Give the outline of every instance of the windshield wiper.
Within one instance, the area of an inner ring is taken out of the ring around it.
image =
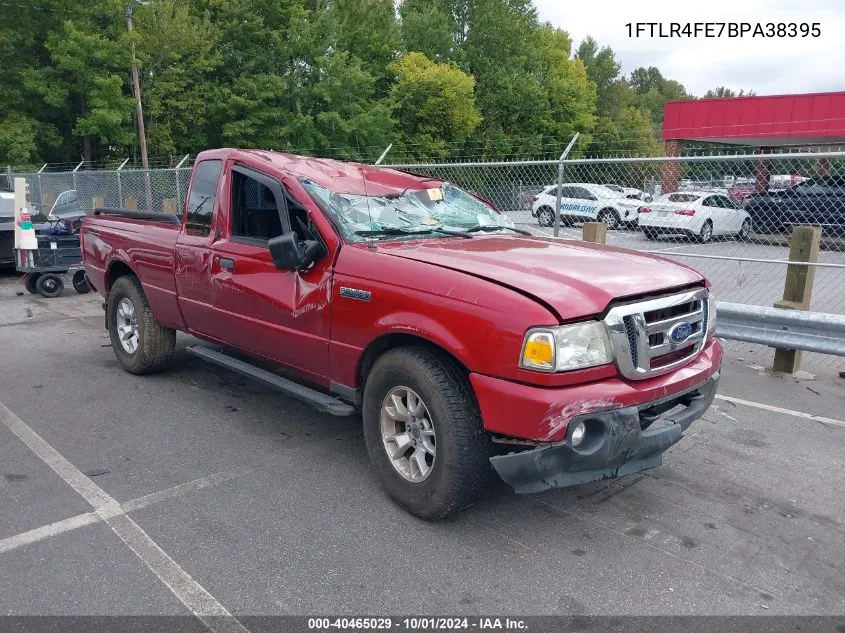
[[[503,229],[512,231],[523,235],[534,236],[529,231],[513,227],[497,225],[478,225],[467,230],[466,233],[487,232],[492,231],[503,230]]]
[[[366,237],[389,236],[395,236],[402,235],[406,236],[421,235],[429,235],[437,233],[446,235],[466,238],[470,240],[473,236],[461,231],[452,231],[440,228],[422,229],[404,229],[396,227],[386,227],[379,230],[363,230],[355,231],[353,234]]]

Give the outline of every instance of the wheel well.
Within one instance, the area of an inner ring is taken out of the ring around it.
[[[106,276],[105,283],[105,290],[108,291],[117,279],[123,276],[136,274],[126,263],[119,261],[117,261],[109,266]]]
[[[466,375],[470,372],[467,367],[452,354],[440,346],[427,339],[414,335],[402,333],[385,334],[371,342],[362,355],[357,373],[359,391],[363,393],[366,378],[378,358],[385,353],[390,350],[402,347],[425,347],[446,356],[454,362]]]

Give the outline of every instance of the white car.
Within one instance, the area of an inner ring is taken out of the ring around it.
[[[639,227],[647,239],[653,239],[662,234],[680,234],[694,237],[703,243],[709,242],[715,235],[732,235],[744,240],[751,231],[751,219],[749,214],[735,204],[725,195],[708,191],[682,191],[663,195],[655,199],[653,203],[640,209]]]
[[[652,202],[652,196],[640,189],[629,187],[625,187],[615,184],[606,183],[604,186],[614,191],[623,194],[625,198],[630,199],[640,200],[648,202]]]
[[[562,225],[570,225],[575,222],[596,221],[605,222],[610,229],[618,228],[622,224],[634,225],[637,221],[640,207],[644,203],[639,200],[626,198],[623,194],[602,185],[587,183],[565,183],[562,188],[560,215]],[[532,209],[532,216],[537,218],[540,226],[549,227],[554,225],[557,185],[551,185],[542,190],[533,200]]]

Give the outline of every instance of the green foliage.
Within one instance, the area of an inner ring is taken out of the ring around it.
[[[626,79],[612,50],[587,37],[574,53],[569,33],[540,22],[532,0],[180,0],[40,0],[34,5],[21,2],[4,6],[0,34],[0,164],[106,160],[139,154],[131,76],[134,45],[150,157],[177,156],[220,145],[282,149],[372,161],[391,141],[397,144],[396,154],[419,159],[531,157],[559,153],[576,131],[583,135],[575,153],[654,152],[659,147],[654,140],[666,99],[690,98],[681,84],[663,77],[657,68],[638,68]],[[132,1],[134,33],[127,31],[126,8]],[[712,94],[734,94],[721,87]]]
[[[407,156],[418,158],[447,158],[449,147],[463,142],[475,131],[481,121],[481,115],[475,104],[474,93],[475,80],[452,63],[437,63],[418,52],[411,52],[389,68],[398,76],[390,94],[392,105],[399,128],[402,148]]]
[[[728,98],[746,96],[754,96],[757,94],[753,91],[746,91],[741,88],[738,92],[732,89],[722,86],[720,86],[715,89],[708,90],[703,96],[703,98]]]

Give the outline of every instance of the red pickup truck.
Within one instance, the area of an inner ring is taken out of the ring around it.
[[[210,343],[189,345],[187,352],[258,380],[337,416],[361,413],[367,449],[385,490],[399,504],[420,518],[439,519],[475,501],[493,469],[518,492],[533,492],[624,475],[661,465],[662,455],[711,404],[718,382],[723,350],[715,337],[715,308],[705,279],[691,268],[660,258],[596,244],[534,237],[521,230],[484,200],[450,183],[385,168],[262,151],[218,149],[199,154],[182,217],[152,212],[100,209],[83,221],[81,232],[85,270],[91,285],[105,296],[106,323],[117,359],[125,370],[141,374],[167,369],[173,359],[177,329]]]

